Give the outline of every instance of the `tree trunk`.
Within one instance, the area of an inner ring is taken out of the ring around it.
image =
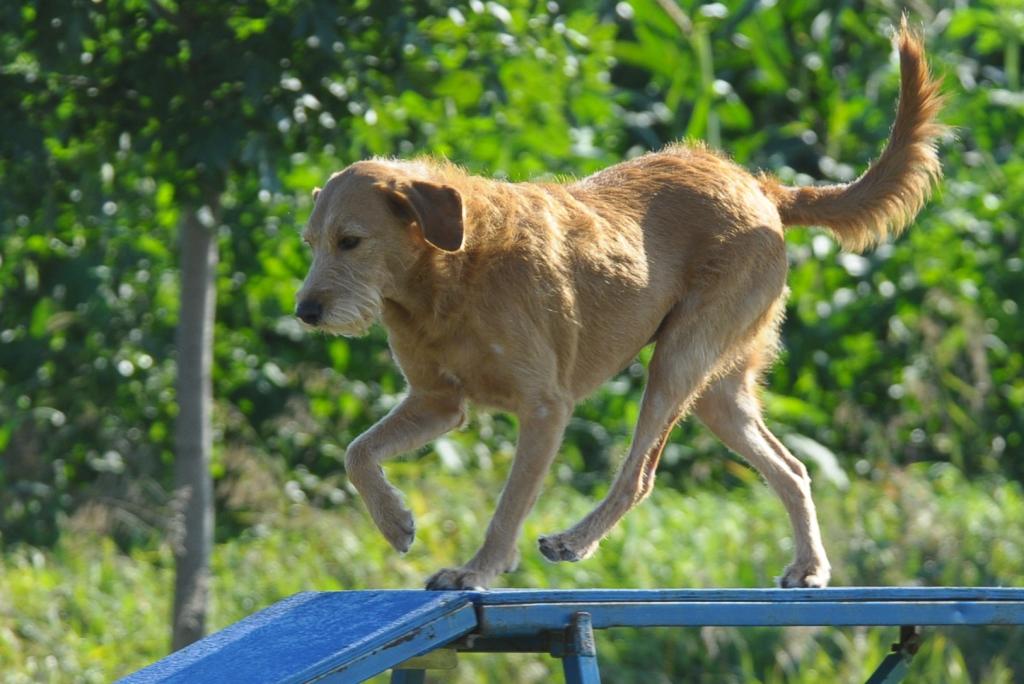
[[[217,243],[210,209],[204,207],[203,212],[187,211],[181,224],[181,302],[177,336],[177,398],[179,409],[176,423],[175,488],[174,495],[175,517],[172,534],[176,565],[176,574],[172,632],[172,650],[178,650],[204,636],[209,597],[210,565],[214,518],[210,464],[212,443],[211,424],[212,396],[212,348],[216,293],[215,274],[218,257]]]

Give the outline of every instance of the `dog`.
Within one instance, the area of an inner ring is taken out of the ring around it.
[[[761,474],[783,502],[793,527],[795,556],[777,580],[782,587],[825,587],[831,576],[806,469],[765,426],[758,398],[759,377],[775,357],[788,288],[784,227],[827,227],[845,250],[860,251],[902,232],[918,213],[942,175],[935,142],[941,134],[939,83],[931,77],[921,41],[903,19],[896,36],[902,83],[895,122],[884,151],[862,176],[848,184],[788,188],[768,174],[753,175],[701,144],[674,144],[569,183],[508,183],[472,176],[447,161],[370,159],[348,166],[314,191],[314,209],[302,236],[312,249],[312,265],[297,297],[296,316],[311,329],[349,336],[361,335],[378,319],[386,327],[393,356],[408,382],[408,396],[348,447],[344,467],[378,528],[394,548],[404,553],[414,540],[414,518],[380,468],[384,460],[420,447],[464,422],[467,402],[517,414],[520,426],[514,461],[479,551],[462,566],[442,569],[426,580],[427,589],[483,588],[518,564],[517,538],[556,454],[574,405],[631,362],[644,345],[655,344],[632,445],[606,497],[574,527],[538,539],[540,552],[550,561],[578,561],[591,556],[619,519],[652,492],[660,454],[675,423],[690,412]]]

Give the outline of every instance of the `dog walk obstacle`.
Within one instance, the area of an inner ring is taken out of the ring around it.
[[[1024,589],[990,588],[879,588],[785,589],[597,590],[387,591],[303,592],[273,605],[121,680],[125,684],[164,682],[330,683],[358,682],[390,670],[393,684],[424,683],[426,669],[454,669],[459,652],[542,652],[561,659],[568,684],[600,682],[593,630],[619,627],[774,626],[898,626],[900,639],[868,680],[872,684],[902,681],[922,638],[921,627],[975,625],[1024,626]]]

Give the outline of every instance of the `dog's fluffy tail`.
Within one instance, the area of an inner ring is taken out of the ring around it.
[[[934,120],[942,104],[938,81],[931,77],[920,38],[910,31],[904,15],[897,37],[900,62],[901,84],[897,113],[888,144],[881,155],[862,176],[848,184],[795,188],[783,186],[774,177],[762,176],[760,180],[765,193],[777,206],[784,225],[815,225],[829,228],[844,249],[860,252],[891,236],[898,236],[911,222],[927,200],[942,173],[934,141],[946,128]]]

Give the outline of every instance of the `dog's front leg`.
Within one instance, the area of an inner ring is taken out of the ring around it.
[[[346,470],[350,481],[357,489],[365,502],[373,520],[390,544],[400,552],[408,551],[416,533],[413,516],[403,503],[401,493],[385,479],[380,462],[406,451],[416,449],[460,424],[464,416],[463,402],[459,396],[447,393],[421,393],[413,391],[382,419],[350,444],[345,457]]]
[[[486,587],[501,573],[513,570],[518,562],[517,539],[525,519],[537,499],[545,476],[558,449],[571,412],[571,402],[547,401],[532,404],[530,409],[519,413],[520,425],[516,454],[494,515],[487,529],[484,543],[472,559],[462,567],[442,569],[427,580],[426,587],[434,590],[480,588]]]

